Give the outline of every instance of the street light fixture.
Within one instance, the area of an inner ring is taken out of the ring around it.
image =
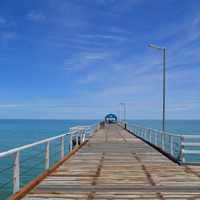
[[[159,50],[163,52],[163,98],[162,113],[162,130],[164,133],[165,129],[165,109],[166,105],[165,107],[166,97],[166,48],[160,47],[156,45],[152,44],[149,44],[148,47],[153,48]]]
[[[153,44],[149,44],[148,47],[153,48],[159,50],[163,50],[164,48],[158,46]]]

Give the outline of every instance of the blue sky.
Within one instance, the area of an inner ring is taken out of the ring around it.
[[[101,118],[108,112],[119,113],[119,102],[126,102],[128,118],[137,119],[160,119],[161,115],[162,91],[162,67],[161,53],[147,47],[150,42],[167,48],[167,119],[200,119],[200,19],[200,2],[195,0],[168,0],[164,1],[156,0],[152,1],[146,0],[42,0],[21,0],[17,1],[5,0],[0,0],[0,118]]]

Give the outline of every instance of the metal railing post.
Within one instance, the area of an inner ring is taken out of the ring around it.
[[[72,151],[73,147],[72,140],[72,133],[70,133],[69,146],[70,151]]]
[[[50,144],[49,140],[46,144],[45,155],[45,169],[47,170],[49,167],[50,162],[48,161],[50,161],[49,156],[49,152]]]
[[[78,140],[78,133],[76,133],[76,146],[78,146],[79,145]]]
[[[142,133],[142,129],[140,127],[139,130],[139,135],[138,133],[139,137],[141,137]]]
[[[183,164],[184,163],[186,162],[184,152],[184,148],[183,144],[184,140],[184,137],[181,137],[180,150],[180,160]]]
[[[77,132],[75,128],[74,131],[60,135],[41,140],[38,141],[33,143],[14,148],[4,152],[0,152],[0,159],[10,155],[12,156],[12,162],[13,160],[12,167],[11,179],[12,183],[12,192],[15,193],[19,191],[20,189],[21,184],[20,175],[22,172],[20,168],[20,160],[21,152],[36,146],[41,145],[42,145],[44,153],[43,158],[43,169],[47,170],[50,166],[51,162],[50,157],[50,148],[51,141],[60,140],[59,143],[59,148],[61,151],[60,156],[61,154],[61,159],[64,157],[65,153],[65,135],[70,136],[69,145],[70,150],[72,150],[73,146],[73,140],[76,136],[76,145],[78,146],[81,142],[85,141],[86,129],[85,127],[78,127]],[[6,168],[1,171],[7,170],[7,168]]]
[[[165,135],[163,131],[161,136],[162,142],[162,150],[165,150]]]
[[[83,141],[83,135],[84,131],[82,130],[81,129],[80,136],[80,143],[84,142]]]
[[[173,136],[171,134],[170,139],[170,153],[173,157],[174,154],[173,149]]]
[[[144,138],[147,142],[147,130],[146,128],[144,134],[145,132],[144,137]]]
[[[131,128],[131,132],[135,135],[142,139],[149,141],[149,143],[153,144],[159,148],[161,150],[167,153],[173,157],[177,162],[185,164],[195,164],[195,165],[200,163],[199,158],[200,152],[199,147],[200,149],[200,136],[198,135],[192,135],[188,134],[186,135],[167,132],[161,130],[150,128],[146,128],[136,125],[135,125]],[[148,131],[150,131],[149,133],[148,135]]]
[[[13,174],[13,193],[17,192],[18,190],[19,192],[20,186],[20,151],[17,151],[14,155],[14,159]]]
[[[62,136],[61,139],[61,159],[65,158],[64,157],[64,136]]]
[[[142,138],[144,138],[144,133],[145,129],[143,127],[142,132]]]
[[[86,134],[84,130],[83,134],[82,143],[83,141],[84,143],[85,139]]]
[[[149,129],[148,133],[149,131],[149,142],[152,143],[152,137],[150,129]]]
[[[158,136],[157,132],[154,132],[155,136],[154,135],[155,139],[155,146],[158,146]]]

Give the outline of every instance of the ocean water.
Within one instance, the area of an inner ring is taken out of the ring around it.
[[[70,127],[78,125],[92,125],[98,122],[96,121],[98,120],[0,120],[0,152],[6,150],[26,144],[28,144],[45,138],[54,136],[68,132]]]
[[[0,120],[0,152],[2,152],[23,145],[32,143],[50,137],[62,134],[68,132],[70,127],[78,125],[94,125],[99,121],[95,120]],[[21,186],[25,185],[28,182],[34,178],[41,173],[44,169],[45,145],[41,145],[25,150],[20,153],[20,176]],[[13,163],[13,156],[9,156],[4,158],[0,158],[0,199],[2,200],[6,199],[12,192],[12,179],[13,173],[12,169]],[[50,163],[52,164],[60,159],[60,139],[50,143]],[[68,138],[65,141],[65,153],[69,152],[69,143]]]
[[[95,125],[100,120],[0,120],[0,152],[16,147],[34,142],[39,140],[58,135],[64,133],[68,132],[70,127],[78,125]],[[35,177],[39,174],[44,170],[44,155],[45,145],[42,145],[36,148],[32,148],[27,151],[24,151],[21,155],[20,163],[21,167],[21,186],[25,185],[29,181]],[[12,173],[13,157],[11,156],[0,160],[0,199],[3,200],[7,198],[11,194],[12,188],[12,180],[11,182]],[[179,134],[200,134],[200,120],[166,120],[166,131]],[[128,120],[128,126],[130,127],[134,124],[149,128],[160,129],[161,127],[161,120]],[[59,149],[60,145],[59,141],[52,143],[50,149],[50,162],[53,163],[59,159]],[[65,147],[69,146],[67,139],[65,142]],[[66,148],[65,152],[67,153],[68,149]],[[2,188],[1,186],[5,184]]]
[[[70,127],[78,125],[92,125],[96,124],[99,120],[0,120],[0,152],[13,148],[40,140],[67,132],[68,132]],[[173,133],[182,134],[200,134],[200,120],[166,120],[166,130]],[[150,128],[161,129],[161,120],[128,120],[128,124],[131,128],[131,125],[136,124],[145,127]]]
[[[198,134],[200,135],[200,120],[166,120],[166,131],[171,132],[177,134]],[[131,128],[132,123],[133,124],[139,125],[143,127],[157,129],[161,129],[162,125],[162,121],[160,120],[128,120],[128,124],[129,124]]]

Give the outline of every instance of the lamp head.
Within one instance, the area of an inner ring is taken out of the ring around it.
[[[149,44],[148,47],[153,48],[159,50],[163,50],[166,49],[153,44]]]

